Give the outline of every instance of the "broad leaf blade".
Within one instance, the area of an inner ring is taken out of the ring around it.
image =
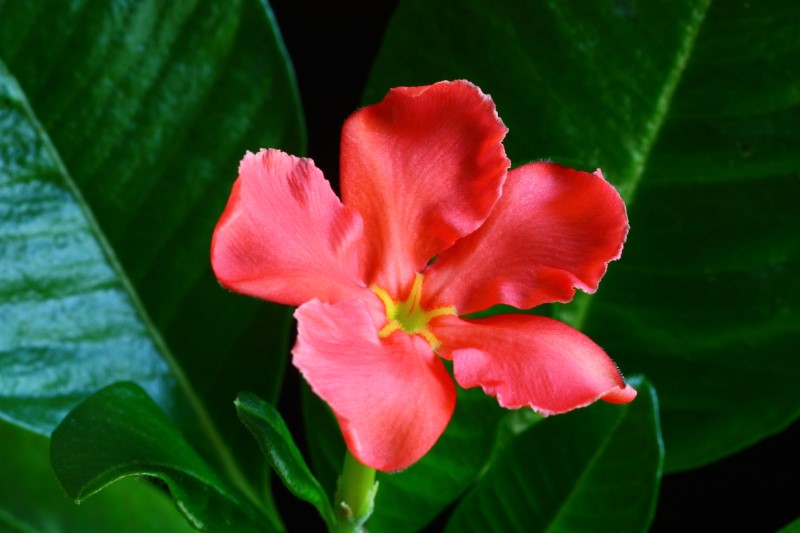
[[[210,270],[208,252],[212,228],[227,198],[244,150],[274,145],[297,153],[304,150],[304,133],[293,75],[268,6],[260,0],[163,2],[147,0],[141,2],[45,0],[38,2],[0,2],[0,56],[21,87],[32,111],[63,162],[62,174],[73,180],[81,212],[92,212],[97,225],[93,238],[111,245],[102,252],[108,265],[78,263],[91,259],[82,252],[72,254],[74,238],[63,238],[56,220],[37,218],[36,234],[23,236],[21,230],[37,209],[21,187],[6,189],[6,201],[25,213],[3,229],[18,233],[7,243],[43,260],[16,259],[12,273],[20,281],[14,285],[14,321],[2,323],[2,352],[18,354],[0,359],[0,380],[16,375],[26,383],[4,386],[6,415],[46,434],[86,394],[118,379],[137,380],[167,411],[188,414],[179,421],[190,439],[205,453],[210,441],[220,450],[220,437],[196,430],[197,423],[187,408],[174,409],[169,403],[183,402],[171,376],[160,377],[167,365],[147,362],[154,341],[162,358],[171,352],[182,368],[192,386],[230,444],[235,442],[239,456],[258,460],[244,470],[260,481],[262,464],[255,445],[233,415],[231,401],[242,387],[255,389],[272,399],[278,396],[285,360],[288,311],[220,290]],[[88,298],[87,287],[118,284],[129,279],[128,297],[141,302],[141,308],[111,311]],[[46,338],[58,353],[58,364],[43,372],[36,359],[21,349]],[[133,336],[115,350],[81,350],[75,339],[101,343],[116,332]],[[105,314],[111,319],[121,314],[138,315],[139,326],[102,330],[94,317]],[[50,324],[36,318],[68,293],[74,304]],[[23,174],[36,181],[41,162],[34,157]],[[102,358],[117,357],[126,364],[108,370]],[[117,282],[98,277],[93,269],[112,270]],[[52,199],[51,210],[67,209],[61,203],[73,200]],[[63,268],[69,275],[51,277],[50,267]],[[41,324],[42,332],[18,325],[27,323]],[[10,123],[8,134],[13,137],[17,123]]]
[[[792,276],[800,263],[800,220],[795,213],[800,186],[798,140],[800,71],[792,68],[799,37],[789,22],[798,18],[797,5],[776,1],[759,3],[686,1],[630,2],[582,2],[449,0],[432,9],[422,0],[403,0],[395,13],[369,83],[367,101],[377,100],[390,86],[430,83],[441,79],[469,78],[493,96],[510,131],[505,145],[515,166],[540,157],[587,169],[601,168],[628,201],[631,231],[621,260],[613,264],[596,294],[557,309],[557,316],[577,326],[604,347],[626,373],[644,372],[660,390],[668,470],[686,469],[718,459],[786,426],[800,414],[800,402],[794,388],[800,377],[796,356],[800,318],[800,286]]]
[[[327,494],[308,468],[287,427],[277,410],[253,394],[245,391],[239,394],[235,403],[240,420],[252,433],[272,467],[289,490],[297,497],[314,505],[330,529],[336,522]]]
[[[509,132],[504,142],[514,167],[542,157],[593,171],[600,162],[605,175],[629,199],[633,194],[647,156],[699,31],[708,2],[693,0],[651,2],[634,6],[622,1],[618,5],[596,0],[574,4],[539,0],[530,2],[474,0],[447,0],[433,9],[422,0],[403,0],[395,12],[367,87],[367,100],[378,100],[388,88],[401,84],[424,84],[442,79],[465,78],[475,82],[494,98],[498,111]]]
[[[139,533],[145,531],[162,531],[168,533],[186,533],[194,531],[178,511],[165,493],[146,481],[130,478],[121,480],[94,497],[90,503],[79,506],[66,497],[53,474],[49,459],[49,439],[0,421],[0,439],[4,457],[14,459],[0,461],[0,498],[0,530],[31,532],[53,531],[54,524],[58,524],[59,530],[86,533],[106,533],[110,531],[125,533]]]
[[[228,488],[225,484],[188,443],[157,406],[140,387],[132,383],[121,382],[103,389],[85,400],[71,412],[54,431],[51,438],[51,460],[56,475],[69,496],[80,502],[112,483],[124,477],[142,475],[157,477],[166,484],[178,508],[193,526],[204,531],[256,531],[277,529],[264,516]]]
[[[541,422],[511,441],[469,495],[460,503],[448,524],[447,531],[503,531],[507,532],[568,531],[646,531],[654,512],[663,461],[663,448],[658,420],[658,406],[655,391],[647,381],[631,380],[640,393],[632,404],[616,406],[601,403]]]
[[[172,416],[177,416],[175,403],[180,401],[174,379],[160,352],[159,339],[152,336],[133,296],[113,257],[108,256],[103,240],[49,140],[32,114],[17,83],[0,62],[0,159],[3,171],[0,175],[0,285],[3,295],[0,310],[0,416],[14,423],[47,435],[79,400],[121,376],[138,381]]]

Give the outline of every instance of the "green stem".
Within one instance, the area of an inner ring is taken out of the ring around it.
[[[336,517],[337,521],[335,531],[339,533],[361,533],[363,525],[372,513],[374,498],[377,488],[375,480],[376,471],[372,468],[365,466],[353,457],[348,450],[345,456],[343,470],[338,482],[335,503]]]

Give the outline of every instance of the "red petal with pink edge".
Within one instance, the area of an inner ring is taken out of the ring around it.
[[[495,396],[502,407],[513,408],[529,406],[546,415],[562,413],[602,399],[615,403],[627,403],[635,397],[636,391],[625,384],[616,366],[600,347],[579,331],[561,322],[545,317],[519,314],[499,316],[476,320],[466,320],[449,316],[440,318],[433,330],[442,343],[440,351],[452,357],[457,383],[466,388],[481,386],[487,394]]]
[[[628,228],[625,206],[617,191],[598,173],[594,174],[573,170],[552,163],[540,162],[526,165],[509,172],[501,197],[487,221],[477,231],[461,240],[440,255],[426,272],[426,306],[455,305],[460,315],[475,312],[502,303],[525,309],[544,303],[571,301],[576,287],[590,293],[595,291],[609,261],[619,258]]]
[[[343,206],[320,171],[311,160],[294,157],[276,150],[263,150],[256,154],[248,153],[240,163],[239,174],[227,205],[214,231],[211,250],[212,267],[221,284],[234,291],[289,305],[299,305],[313,298],[331,302],[368,293],[363,280],[360,257],[363,223],[356,210]]]
[[[359,110],[348,119],[343,129],[341,155],[342,197],[345,204],[357,209],[364,218],[368,245],[366,278],[368,283],[374,283],[394,294],[402,293],[432,257],[448,247],[457,239],[475,230],[487,217],[499,196],[509,163],[501,142],[507,130],[498,117],[492,100],[468,81],[439,82],[430,86],[392,89],[380,103]]]
[[[365,301],[349,300],[330,305],[314,300],[298,308],[295,313],[298,323],[298,339],[293,351],[293,362],[300,370],[316,394],[330,405],[337,418],[350,451],[361,463],[383,471],[394,471],[406,468],[421,458],[433,445],[445,429],[453,413],[456,397],[455,387],[442,362],[432,352],[428,343],[419,337],[397,332],[384,339],[378,338],[382,312],[381,304],[375,296],[375,309],[371,310]]]

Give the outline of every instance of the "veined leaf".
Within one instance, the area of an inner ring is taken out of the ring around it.
[[[448,525],[447,532],[493,531],[514,532],[565,531],[646,531],[655,510],[664,452],[659,427],[657,397],[649,382],[637,379],[630,382],[640,391],[635,402],[624,406],[614,406],[601,403],[541,422],[512,440],[493,463],[492,467],[456,509]]]
[[[800,5],[775,0],[762,2],[691,0],[589,2],[488,0],[447,0],[433,5],[422,0],[402,0],[396,10],[370,79],[365,101],[377,101],[390,86],[426,84],[443,79],[467,78],[492,95],[509,130],[506,146],[514,166],[544,157],[569,166],[602,170],[628,202],[631,231],[620,261],[612,263],[596,294],[556,308],[556,315],[580,328],[605,348],[625,372],[646,374],[660,392],[668,470],[680,470],[712,462],[785,427],[800,414],[800,400],[795,389],[800,377],[796,354],[800,333],[800,286],[795,279],[800,262],[800,218],[796,214],[800,194],[798,137],[800,130],[800,71],[795,66],[798,35],[791,23],[800,15]]]
[[[123,376],[138,382],[175,418],[180,417],[182,399],[168,365],[161,355],[161,339],[152,335],[126,280],[121,274],[115,258],[107,255],[106,244],[72,184],[58,155],[32,114],[18,85],[0,62],[0,159],[3,171],[0,175],[2,226],[0,275],[3,289],[1,333],[0,414],[11,422],[48,435],[72,406],[97,388]]]
[[[202,531],[223,532],[274,531],[278,528],[227,486],[188,443],[159,408],[137,384],[121,382],[103,389],[86,399],[68,415],[54,431],[51,438],[51,460],[56,475],[69,496],[79,503],[90,496],[122,478],[140,475],[156,477],[166,484],[178,508],[194,527]]]
[[[66,497],[53,474],[49,460],[49,439],[0,421],[0,447],[6,460],[0,462],[0,506],[0,531],[38,532],[53,531],[54,525],[58,523],[59,531],[89,533],[161,531],[169,533],[186,533],[194,531],[180,514],[164,492],[146,481],[130,478],[122,480],[93,498],[89,505],[78,506]]]
[[[0,50],[2,99],[0,103],[0,292],[0,417],[47,435],[80,400],[112,381],[135,380],[165,409],[208,460],[239,478],[229,448],[243,448],[235,455],[255,459],[244,471],[262,481],[263,464],[256,447],[236,418],[231,403],[242,386],[254,389],[273,399],[278,394],[285,361],[288,310],[227,293],[219,287],[210,271],[208,252],[212,229],[224,206],[244,150],[274,145],[297,153],[304,150],[304,133],[293,75],[265,0],[209,1],[44,0],[32,2],[0,2]],[[211,419],[221,429],[226,441],[212,428]]]

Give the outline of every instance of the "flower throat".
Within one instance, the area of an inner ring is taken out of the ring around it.
[[[401,329],[410,335],[419,335],[426,339],[435,351],[441,344],[429,329],[429,322],[434,318],[445,315],[456,315],[456,310],[454,306],[441,307],[431,310],[422,309],[421,302],[422,287],[424,278],[423,274],[417,273],[407,298],[403,301],[394,301],[386,290],[374,285],[370,287],[384,303],[388,322],[379,332],[379,337],[384,338]]]

